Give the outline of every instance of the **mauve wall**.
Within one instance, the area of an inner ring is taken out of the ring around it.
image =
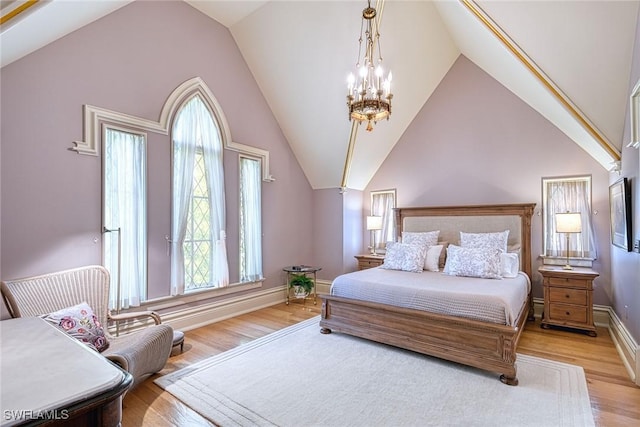
[[[640,342],[640,254],[635,252],[628,252],[611,245],[612,281],[613,307],[616,313],[637,342]],[[621,177],[625,177],[629,180],[631,188],[633,240],[640,240],[640,149],[625,147],[631,139],[630,124],[630,113],[628,108],[627,111],[624,135],[622,143],[622,169],[620,175],[612,173],[609,181],[613,183]],[[640,79],[640,26],[638,26],[636,32],[634,54],[629,84],[629,93],[631,93],[635,85]],[[640,21],[640,11],[638,17]]]
[[[593,268],[602,274],[596,281],[595,304],[611,305],[609,237],[608,189],[609,174],[597,162],[539,114],[465,57],[460,56],[379,169],[365,190],[366,195],[373,190],[397,188],[397,205],[401,207],[505,203],[537,203],[532,225],[532,248],[534,271],[540,264],[538,257],[542,252],[541,203],[541,177],[591,175],[593,194],[592,209],[598,212],[594,217],[599,254]],[[542,297],[541,276],[536,272],[534,276],[534,296]],[[368,211],[369,199],[365,197],[364,202]]]
[[[357,269],[357,262],[354,256],[360,253],[362,245],[362,230],[363,226],[362,217],[362,191],[348,189],[346,193],[340,193],[339,188],[314,190],[314,199],[313,228],[310,234],[313,239],[313,262],[323,268],[318,274],[319,279],[330,281],[339,275]]]
[[[357,261],[354,256],[362,253],[362,247],[369,245],[369,234],[367,231],[367,236],[363,240],[362,230],[365,229],[366,220],[363,214],[364,192],[350,189],[343,195],[344,204],[343,213],[344,222],[343,233],[344,237],[343,242],[343,272],[348,272],[357,270]]]
[[[306,238],[312,228],[312,216],[300,213],[312,210],[313,192],[228,30],[184,2],[135,2],[3,68],[1,73],[2,207],[1,265],[0,278],[12,278],[101,262],[101,165],[99,157],[82,156],[68,150],[73,141],[82,139],[82,104],[90,104],[156,121],[167,97],[178,85],[195,76],[200,76],[209,87],[224,111],[234,141],[269,150],[271,154],[271,172],[276,179],[274,183],[263,183],[263,242],[265,287],[282,285],[282,267],[298,260],[311,260],[312,242]],[[170,232],[170,145],[168,136],[148,133],[149,263],[149,298],[167,295],[169,288],[169,263],[164,236]],[[232,281],[238,277],[238,154],[225,150],[225,173],[228,250]]]

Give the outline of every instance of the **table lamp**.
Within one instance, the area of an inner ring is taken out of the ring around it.
[[[558,213],[555,215],[556,227],[556,233],[566,233],[566,255],[567,261],[563,269],[568,270],[573,270],[569,263],[569,244],[570,234],[575,233],[581,233],[581,214],[578,212],[567,212],[565,213]]]
[[[376,242],[375,235],[376,231],[382,229],[382,216],[367,216],[366,221],[366,229],[371,232],[371,236],[370,241],[371,239],[372,245],[371,254],[377,255],[376,250]]]

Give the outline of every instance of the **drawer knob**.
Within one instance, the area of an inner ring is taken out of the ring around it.
[[[570,316],[570,312],[568,311],[564,313],[568,316],[569,314]]]
[[[565,295],[566,298],[570,298],[570,295],[568,294]]]

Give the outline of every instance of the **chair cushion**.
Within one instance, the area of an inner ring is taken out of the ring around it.
[[[62,330],[85,344],[94,350],[101,352],[107,349],[109,344],[105,336],[103,328],[89,305],[85,302],[72,307],[68,307],[52,313],[42,316],[42,318],[55,325]]]

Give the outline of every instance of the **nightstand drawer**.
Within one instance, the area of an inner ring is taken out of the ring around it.
[[[555,303],[562,303],[580,305],[586,306],[588,302],[587,295],[587,290],[580,289],[564,288],[549,288],[549,298],[550,302]]]
[[[376,267],[382,265],[382,261],[378,260],[360,260],[359,263],[359,268],[364,269]]]
[[[358,269],[360,270],[372,268],[377,267],[383,264],[384,260],[384,256],[368,254],[366,255],[356,255],[355,257],[358,261]]]
[[[549,285],[552,286],[569,287],[576,288],[589,289],[591,284],[591,280],[572,278],[552,277],[548,277]]]
[[[550,313],[549,314],[550,321],[571,322],[579,323],[583,323],[587,322],[587,306],[583,307],[570,305],[558,304],[553,304],[549,309]]]

